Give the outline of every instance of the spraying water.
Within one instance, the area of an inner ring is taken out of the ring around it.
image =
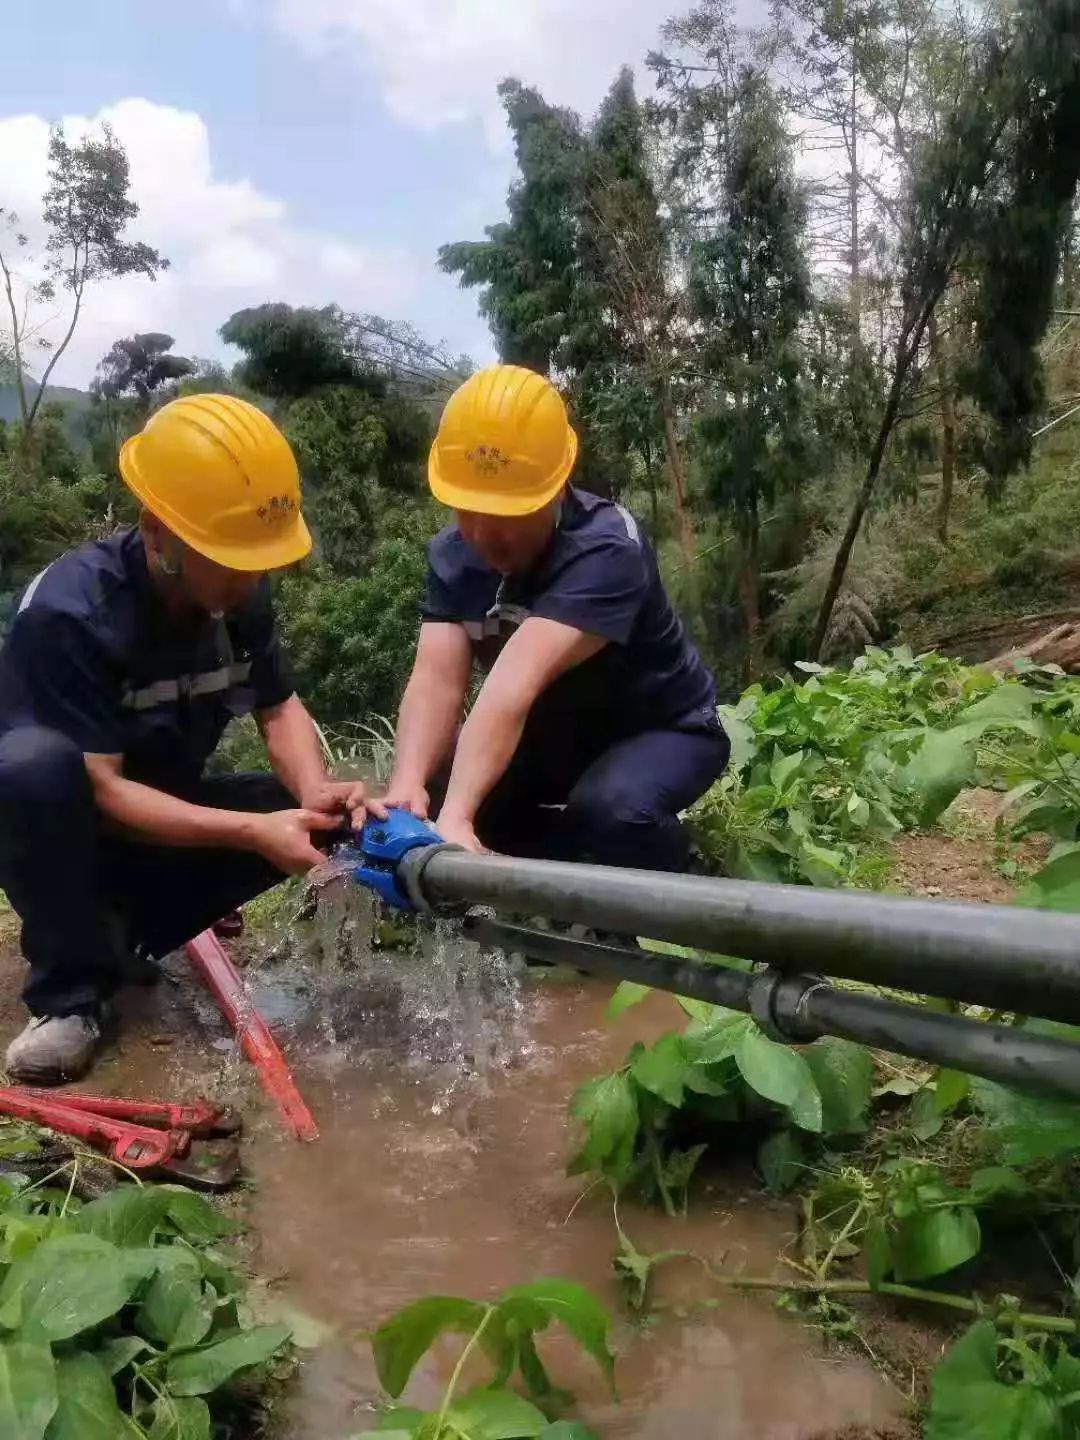
[[[351,880],[356,855],[344,848],[316,873],[282,918],[261,937],[257,954],[246,972],[254,1000],[271,1021],[289,1026],[304,1044],[308,1060],[330,1077],[350,1066],[384,1070],[388,1066],[406,1074],[430,1096],[433,1113],[443,1113],[455,1097],[482,1092],[489,1078],[516,1062],[528,1046],[521,1021],[520,970],[508,957],[464,939],[456,920],[390,916],[368,891]]]

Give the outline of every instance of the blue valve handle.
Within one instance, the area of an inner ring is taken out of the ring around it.
[[[419,819],[406,810],[392,808],[386,821],[368,818],[358,838],[352,841],[363,861],[352,872],[353,880],[371,890],[386,903],[396,908],[411,911],[417,908],[397,879],[397,868],[404,855],[417,848],[443,843],[442,838],[428,823]]]

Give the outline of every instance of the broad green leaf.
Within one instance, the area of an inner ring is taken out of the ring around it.
[[[965,786],[973,781],[976,758],[976,738],[965,729],[944,731],[930,731],[904,771],[902,777],[903,783],[918,792],[921,798],[920,823],[927,826],[936,822]]]
[[[548,1425],[539,1433],[538,1440],[599,1440],[594,1432],[578,1422],[570,1422],[563,1420]]]
[[[731,746],[729,766],[733,773],[740,771],[753,760],[757,752],[758,742],[753,726],[743,717],[737,714],[734,707],[718,707],[722,724]]]
[[[1052,1375],[1055,1390],[1061,1405],[1068,1410],[1074,1410],[1080,1402],[1080,1359],[1062,1348],[1053,1366]]]
[[[1025,1093],[973,1076],[970,1089],[970,1101],[990,1122],[990,1133],[1004,1144],[1004,1159],[1011,1165],[1023,1165],[1080,1151],[1080,1104],[1059,1098]]]
[[[844,1039],[829,1037],[817,1040],[802,1052],[821,1096],[822,1108],[822,1132],[827,1135],[859,1134],[865,1131],[872,1097],[874,1076],[872,1056],[866,1047]]]
[[[407,1306],[381,1325],[374,1334],[371,1342],[380,1383],[388,1394],[395,1398],[402,1393],[416,1365],[438,1336],[448,1331],[472,1334],[484,1318],[486,1307],[476,1302],[456,1297],[429,1296]]]
[[[1053,1401],[1029,1384],[1005,1385],[996,1378],[996,1334],[992,1322],[980,1321],[965,1334],[939,1364],[933,1376],[930,1409],[924,1432],[925,1440],[1003,1440],[1062,1440],[1063,1433]]]
[[[869,824],[871,812],[869,802],[854,791],[849,799],[847,806],[847,813],[851,824],[857,828],[862,829]]]
[[[165,1215],[180,1234],[193,1245],[200,1246],[208,1245],[219,1239],[236,1234],[240,1227],[202,1196],[184,1187],[160,1186],[157,1192],[166,1197]]]
[[[724,1097],[730,1095],[730,1087],[724,1074],[725,1068],[722,1063],[712,1067],[702,1066],[695,1063],[689,1066],[684,1075],[685,1089],[693,1094],[709,1097]]]
[[[946,1354],[935,1370],[935,1381],[946,1376],[952,1383],[967,1385],[996,1379],[997,1330],[991,1321],[978,1321],[967,1330]]]
[[[58,1400],[55,1364],[48,1346],[21,1340],[0,1341],[0,1435],[5,1440],[42,1440],[57,1409]]]
[[[1007,682],[999,685],[982,699],[965,709],[959,718],[961,724],[968,727],[979,726],[986,729],[999,725],[1014,725],[1031,719],[1033,712],[1032,693],[1022,684]]]
[[[517,1302],[526,1302],[542,1309],[546,1315],[567,1330],[596,1362],[606,1376],[614,1392],[614,1358],[608,1346],[610,1319],[604,1307],[586,1288],[573,1282],[557,1279],[545,1279],[507,1290],[500,1299],[500,1305],[512,1307]]]
[[[171,1203],[170,1192],[160,1187],[123,1185],[84,1206],[75,1218],[72,1229],[96,1236],[124,1249],[148,1245],[165,1218]]]
[[[1018,898],[1016,903],[1027,907],[1072,912],[1080,910],[1080,849],[1051,861],[1036,874],[1029,885]]]
[[[760,1146],[757,1153],[757,1165],[770,1193],[777,1196],[784,1194],[794,1186],[805,1172],[806,1157],[802,1142],[797,1133],[789,1129],[782,1129],[769,1136]]]
[[[173,1355],[169,1360],[166,1371],[166,1382],[171,1393],[176,1396],[198,1396],[210,1393],[228,1382],[238,1372],[263,1363],[282,1350],[288,1343],[291,1334],[287,1326],[257,1326],[249,1330],[236,1332],[199,1349]]]
[[[632,1077],[638,1085],[676,1108],[682,1104],[685,1072],[691,1067],[682,1037],[670,1033],[662,1036],[652,1046],[637,1053],[630,1066]]]
[[[953,1270],[978,1254],[981,1246],[981,1232],[977,1216],[968,1208],[948,1206],[914,1214],[898,1223],[892,1242],[893,1271],[899,1282],[926,1280]]]
[[[191,1269],[175,1268],[160,1271],[149,1284],[137,1315],[138,1330],[143,1334],[171,1349],[185,1349],[199,1344],[208,1334],[215,1316],[216,1294],[204,1286],[196,1260]]]
[[[541,1309],[518,1305],[507,1309],[506,1314],[509,1321],[518,1332],[516,1355],[517,1365],[531,1397],[546,1404],[561,1403],[568,1397],[554,1386],[535,1346],[533,1330],[543,1328],[547,1323],[547,1318]]]
[[[972,1077],[964,1072],[946,1068],[938,1070],[934,1086],[934,1104],[939,1113],[944,1114],[949,1112],[968,1097]]]
[[[81,1352],[56,1359],[56,1378],[58,1401],[56,1412],[46,1432],[47,1440],[115,1440],[128,1433],[123,1415],[119,1407],[110,1374],[94,1356]]]
[[[147,1342],[137,1335],[125,1335],[106,1340],[94,1353],[111,1377],[115,1377],[136,1359],[150,1348]]]
[[[917,1139],[925,1141],[939,1133],[945,1124],[945,1115],[938,1109],[934,1089],[925,1086],[915,1097],[911,1109],[911,1128]]]
[[[619,1072],[586,1082],[571,1099],[570,1114],[586,1124],[587,1133],[584,1145],[569,1167],[568,1173],[575,1174],[598,1171],[617,1184],[625,1180],[632,1168],[639,1123],[637,1101],[633,1084],[626,1072]]]
[[[803,1056],[789,1046],[771,1041],[754,1025],[745,1030],[735,1056],[740,1073],[750,1088],[767,1099],[788,1109],[794,1122],[801,1128],[815,1132],[821,1132],[823,1119],[822,1100],[809,1066]]]
[[[799,750],[792,754],[782,755],[774,760],[770,768],[770,780],[777,792],[782,793],[794,778],[799,770],[805,757],[803,751]]]
[[[210,1440],[212,1428],[210,1412],[205,1400],[194,1398],[179,1398],[169,1395],[163,1395],[155,1402],[152,1425],[148,1433],[148,1440]]]
[[[21,1326],[26,1335],[51,1341],[66,1340],[116,1314],[126,1304],[140,1279],[129,1275],[117,1248],[93,1235],[62,1235],[41,1243],[30,1256],[10,1267],[0,1298],[2,1304],[11,1289],[21,1295]]]
[[[847,858],[843,851],[817,844],[807,839],[803,839],[798,843],[797,857],[799,869],[806,880],[815,886],[828,888],[842,884],[847,877]]]
[[[531,1440],[542,1432],[548,1425],[547,1417],[534,1405],[512,1391],[500,1389],[481,1389],[473,1391],[452,1405],[448,1414],[449,1421],[464,1435],[476,1440]]]
[[[754,1028],[754,1023],[749,1017],[733,1012],[723,1014],[705,1030],[693,1036],[692,1043],[693,1062],[698,1066],[714,1064],[734,1056],[741,1047],[745,1034]]]
[[[693,1020],[702,1025],[709,1025],[716,1016],[717,1007],[707,1002],[685,996],[674,996],[675,1000],[682,1010]]]
[[[630,981],[622,981],[617,987],[607,1008],[607,1019],[612,1020],[617,1018],[627,1010],[639,1004],[652,992],[650,987]]]

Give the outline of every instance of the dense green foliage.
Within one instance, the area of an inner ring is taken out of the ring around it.
[[[32,1186],[12,1173],[0,1178],[0,1431],[7,1440],[99,1440],[144,1436],[160,1440],[210,1440],[224,1390],[234,1379],[284,1353],[290,1332],[281,1325],[252,1326],[242,1320],[245,1286],[238,1272],[212,1247],[236,1228],[197,1195],[179,1188],[124,1185],[84,1205],[72,1196],[65,1167],[47,1182]]]
[[[830,885],[880,883],[885,877],[879,860],[886,841],[920,821],[936,819],[974,771],[960,760],[942,770],[941,748],[962,750],[960,739],[941,741],[938,731],[966,737],[965,745],[1031,714],[1038,701],[1025,687],[931,653],[917,658],[903,647],[889,653],[872,648],[844,672],[801,661],[800,675],[771,686],[755,685],[723,713],[734,746],[730,770],[694,808],[692,818],[703,852],[716,868],[742,877]]]
[[[849,1293],[923,1301],[976,1320],[934,1374],[925,1432],[929,1440],[987,1435],[1064,1437],[1076,1434],[1080,1327],[1070,1314],[1031,1313],[1010,1294],[992,1303],[964,1291],[982,1282],[1000,1286],[1012,1251],[1033,1228],[1055,1267],[1037,1282],[1040,1295],[1066,1273],[1055,1257],[1072,1255],[1080,1239],[1080,1211],[1075,1203],[1076,1156],[1080,1150],[1080,1106],[1071,1101],[1012,1089],[953,1070],[906,1065],[839,1038],[792,1046],[767,1037],[752,1018],[694,1000],[677,1000],[689,1023],[629,1052],[623,1068],[583,1084],[570,1104],[582,1141],[568,1169],[606,1183],[615,1194],[659,1198],[671,1215],[692,1204],[695,1173],[751,1146],[762,1181],[772,1194],[799,1193],[799,1238],[785,1258],[796,1279],[734,1275],[678,1248],[648,1256],[635,1247],[616,1211],[616,1270],[635,1309],[646,1306],[653,1270],[667,1261],[697,1259],[709,1285],[785,1291],[785,1306],[829,1335],[855,1337],[859,1320],[839,1299]],[[871,650],[846,673],[805,664],[801,679],[752,688],[727,714],[735,749],[733,770],[696,809],[699,832],[714,858],[743,873],[820,884],[883,883],[889,870],[883,842],[902,829],[936,824],[964,786],[994,787],[1003,795],[997,827],[1001,844],[1037,831],[1058,841],[1019,899],[1023,904],[1080,910],[1080,682],[1052,669],[1030,668],[1008,679],[936,656]],[[647,988],[626,982],[614,992],[612,1019],[650,995]],[[1012,1023],[1075,1041],[1076,1027],[1012,1016]],[[743,961],[642,942],[701,962],[746,968]],[[866,864],[875,844],[882,847],[876,873]],[[1016,1290],[1031,1282],[1023,1271],[1010,1279]],[[970,1007],[969,1018],[1002,1020]]]

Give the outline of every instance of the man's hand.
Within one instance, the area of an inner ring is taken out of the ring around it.
[[[435,823],[435,827],[442,840],[450,844],[458,845],[473,853],[484,854],[491,853],[480,841],[476,835],[472,821],[448,813],[444,810]]]
[[[303,808],[325,815],[336,816],[340,822],[346,819],[354,830],[362,828],[366,818],[366,806],[365,787],[363,782],[355,780],[338,781],[328,777],[302,792],[300,798]]]
[[[249,847],[286,874],[304,874],[325,862],[326,856],[313,843],[313,835],[340,830],[340,813],[328,814],[312,809],[304,808],[248,815]]]
[[[377,818],[385,821],[390,808],[407,810],[419,819],[427,819],[429,814],[430,800],[429,794],[425,786],[419,783],[392,777],[389,783],[386,794],[378,800],[373,799],[368,802],[368,807]]]

